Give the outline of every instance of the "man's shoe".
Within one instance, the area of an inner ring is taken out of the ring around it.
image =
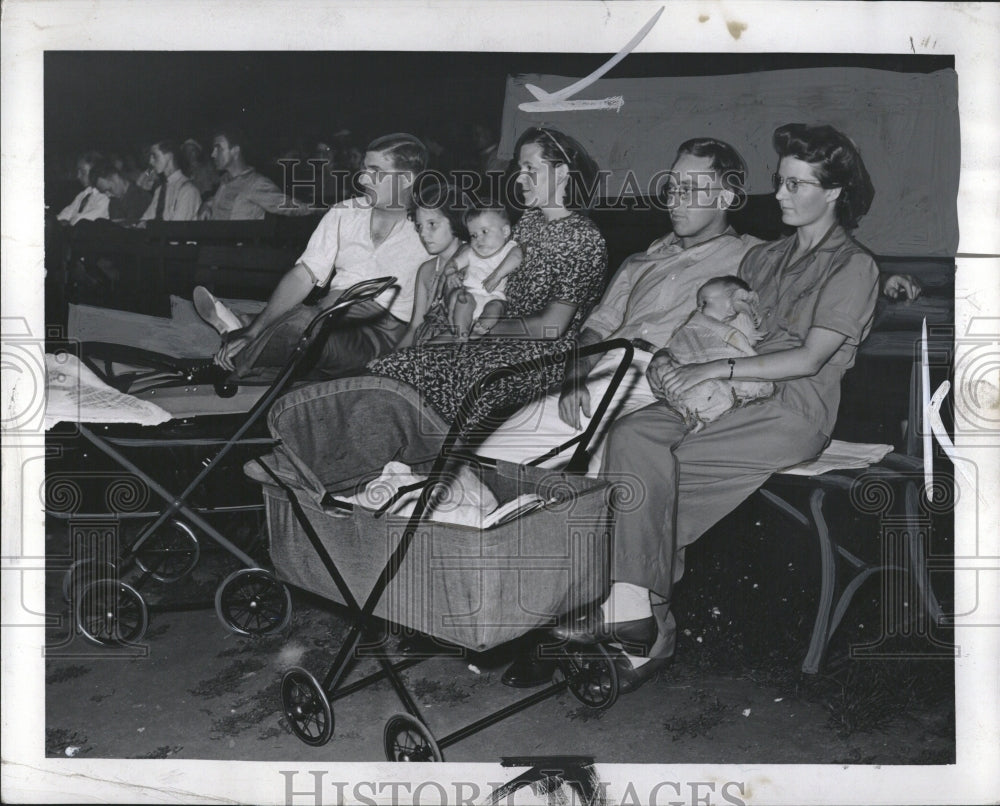
[[[633,667],[628,658],[622,654],[615,655],[614,661],[618,677],[620,694],[630,693],[638,689],[647,681],[656,677],[663,671],[670,667],[673,661],[673,656],[655,658],[638,667]]]
[[[561,640],[579,644],[620,643],[630,654],[646,655],[657,639],[657,624],[652,616],[642,619],[611,623],[605,623],[602,614],[599,610],[596,614],[584,617],[556,626],[552,631],[552,635]]]
[[[501,681],[505,686],[517,688],[529,688],[541,686],[550,683],[557,668],[557,663],[554,659],[537,657],[537,647],[533,647],[531,651],[523,653],[514,660],[502,675]]]
[[[243,325],[239,318],[223,303],[215,298],[205,287],[197,286],[192,293],[192,301],[199,316],[215,329],[222,335],[231,331],[241,329]]]

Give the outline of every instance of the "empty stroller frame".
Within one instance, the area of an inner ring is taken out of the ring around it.
[[[578,350],[578,356],[622,348],[623,358],[586,431],[525,466],[475,456],[457,447],[479,391],[507,373],[537,369],[565,359],[563,354],[494,371],[467,395],[451,428],[415,400],[413,388],[387,378],[351,378],[313,386],[288,394],[272,409],[267,425],[281,444],[274,453],[248,463],[246,472],[264,484],[272,563],[280,580],[347,606],[352,624],[322,684],[307,669],[291,668],[281,682],[282,710],[296,736],[309,745],[323,745],[335,729],[332,702],[387,677],[407,712],[393,716],[384,728],[384,752],[392,761],[441,761],[443,748],[566,689],[588,708],[608,708],[618,696],[618,681],[613,659],[603,647],[555,647],[562,679],[436,741],[424,722],[399,673],[424,659],[391,660],[375,633],[381,619],[474,651],[491,649],[604,597],[608,583],[610,485],[606,481],[531,466],[577,444],[567,470],[586,469],[586,449],[632,359],[633,345],[621,338]],[[536,493],[541,501],[490,527],[453,525],[424,519],[456,462],[476,466],[478,478],[493,490],[502,507],[525,493]],[[384,514],[398,497],[415,487],[402,487],[378,512],[342,503],[332,496],[349,494],[378,472],[386,458],[410,463],[418,471],[430,470],[409,518]],[[365,647],[382,669],[345,686],[342,682],[356,658],[364,632],[371,641]],[[362,418],[379,425],[345,441],[335,438],[333,406],[347,422]],[[358,471],[362,458],[374,464]],[[353,591],[367,591],[362,600]]]
[[[162,402],[165,392],[180,387],[182,395],[201,394],[235,399],[227,411],[240,412],[240,404],[249,404],[249,410],[230,438],[157,435],[129,438],[102,436],[80,422],[77,432],[119,465],[136,476],[168,504],[161,512],[115,512],[113,518],[153,519],[118,557],[108,550],[105,556],[80,558],[71,564],[63,578],[63,596],[74,605],[76,626],[85,637],[100,645],[134,643],[142,639],[148,625],[148,606],[138,590],[151,578],[162,583],[178,582],[194,568],[200,556],[200,545],[192,525],[248,567],[235,571],[223,582],[257,585],[282,594],[282,588],[260,581],[270,576],[252,556],[224,536],[205,519],[205,515],[262,509],[259,503],[219,508],[196,508],[188,500],[235,447],[273,448],[273,439],[246,436],[280,394],[284,392],[327,331],[353,304],[377,297],[396,281],[392,276],[360,282],[345,291],[334,304],[318,313],[306,328],[285,365],[268,385],[247,389],[222,377],[218,369],[203,361],[173,361],[167,357],[117,345],[83,343],[83,362],[117,390]],[[219,447],[180,494],[174,495],[117,448],[157,449],[194,446]],[[228,627],[244,634],[265,633],[280,629],[291,615],[290,597],[236,619],[232,613],[222,620]],[[124,578],[136,566],[140,573],[134,584],[125,583]],[[50,516],[70,517],[50,508]],[[218,593],[215,602],[217,611],[222,604]],[[88,517],[73,513],[74,518]]]

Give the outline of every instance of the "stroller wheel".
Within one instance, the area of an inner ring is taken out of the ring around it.
[[[216,612],[220,619],[230,630],[242,635],[265,635],[281,631],[290,621],[292,609],[291,595],[287,587],[268,572],[261,569],[251,569],[243,568],[233,573],[223,581],[216,593],[215,602]]]
[[[89,584],[81,593],[76,603],[75,615],[76,625],[85,638],[99,645],[106,646],[137,643],[143,637],[148,625],[148,609],[141,595],[127,583],[105,578]]]
[[[334,727],[334,718],[331,706],[327,697],[321,686],[309,672],[298,667],[287,670],[282,679],[281,688],[282,708],[292,730],[301,741],[312,746],[319,746],[328,742],[332,735]]]
[[[443,762],[443,754],[429,729],[419,720],[407,713],[399,713],[392,716],[385,725],[383,737],[386,756],[389,761],[400,762]]]
[[[179,581],[193,570],[200,558],[200,547],[198,539],[189,526],[177,519],[169,521],[146,540],[136,553],[135,557],[138,567],[157,581],[163,583],[171,583]]]
[[[62,594],[65,602],[73,602],[81,591],[95,580],[116,577],[116,570],[113,563],[105,561],[101,562],[91,558],[76,560],[65,573],[62,582]]]
[[[603,646],[598,644],[565,649],[558,662],[572,695],[585,706],[596,709],[606,709],[616,701],[619,691],[619,685],[617,671],[611,656]]]

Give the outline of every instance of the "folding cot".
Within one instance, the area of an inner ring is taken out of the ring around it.
[[[235,447],[259,449],[273,445],[273,439],[253,436],[252,431],[281,393],[302,376],[312,352],[333,325],[354,304],[376,297],[396,281],[389,276],[359,283],[344,292],[332,305],[318,312],[301,336],[284,367],[267,384],[243,385],[223,376],[209,361],[182,361],[132,348],[100,343],[81,344],[81,361],[108,385],[135,398],[162,403],[192,423],[190,399],[201,398],[197,411],[212,412],[209,425],[226,429],[227,436],[169,432],[170,423],[149,433],[147,428],[137,436],[117,436],[84,422],[74,423],[73,435],[79,435],[161,497],[166,505],[161,511],[111,512],[110,518],[148,520],[134,541],[119,553],[117,547],[102,546],[94,555],[78,558],[66,570],[63,581],[64,596],[73,603],[76,626],[85,637],[98,644],[138,642],[148,626],[148,608],[138,589],[151,579],[164,583],[177,582],[193,569],[201,554],[196,528],[248,567],[265,574],[250,552],[232,542],[206,520],[206,516],[262,508],[259,503],[222,507],[200,507],[190,504],[191,495],[216,471],[225,467],[224,461]],[[211,450],[215,453],[202,461],[202,467],[179,494],[170,491],[127,455],[136,450],[162,457],[163,449],[180,447]],[[261,633],[279,629],[283,623],[250,616],[245,621],[224,620],[228,625],[245,633]],[[87,516],[49,506],[47,514],[64,519],[86,520]],[[123,577],[137,567],[140,576],[130,585]],[[223,414],[239,416],[239,425],[231,433],[232,419],[213,416]]]

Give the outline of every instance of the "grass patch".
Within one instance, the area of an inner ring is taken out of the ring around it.
[[[266,666],[265,662],[261,660],[248,658],[230,663],[215,677],[199,682],[195,688],[188,690],[195,696],[210,698],[241,690],[245,685],[245,679]]]
[[[57,728],[47,728],[45,735],[45,748],[46,756],[53,757],[77,757],[89,753],[92,749],[87,745],[88,740],[86,736],[73,731]]]
[[[163,745],[147,753],[134,756],[130,758],[139,759],[165,759],[174,755],[183,749],[183,746],[177,746]]]
[[[70,665],[70,666],[51,668],[48,672],[45,679],[46,684],[58,684],[84,676],[92,671],[90,667],[81,665]]]
[[[927,717],[938,735],[954,736],[954,672],[948,634],[931,636],[901,618],[919,612],[917,601],[904,608],[882,597],[901,594],[898,574],[884,592],[876,574],[855,596],[832,641],[822,675],[803,675],[800,667],[809,644],[819,596],[819,558],[815,539],[790,526],[788,521],[753,498],[686,550],[686,575],[674,591],[673,608],[679,625],[676,674],[692,679],[704,674],[734,675],[777,690],[778,695],[821,704],[829,714],[830,724],[841,737],[884,729],[896,719]],[[862,544],[849,550],[874,562],[882,545],[876,521],[846,513],[830,525]],[[877,643],[878,655],[862,657],[851,651]],[[673,725],[683,732],[687,724]]]

